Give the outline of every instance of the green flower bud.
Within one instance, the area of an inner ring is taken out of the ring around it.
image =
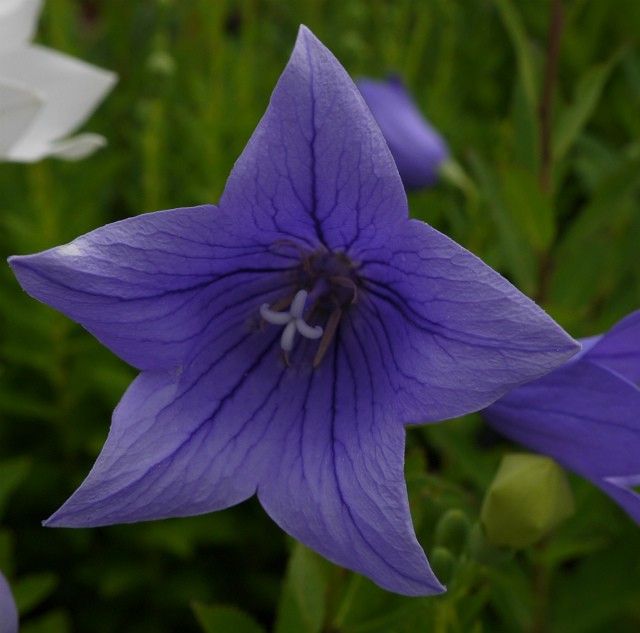
[[[441,582],[446,585],[452,578],[456,564],[456,560],[451,552],[446,548],[437,545],[430,554],[429,557],[433,571]]]
[[[464,512],[459,509],[450,509],[444,513],[436,525],[435,534],[435,544],[448,548],[455,553],[460,553],[464,547],[468,538],[470,527],[470,521]]]
[[[571,515],[574,510],[573,496],[564,472],[552,459],[538,455],[524,454],[510,454],[504,456],[494,479],[486,493],[481,512],[481,519],[488,541],[496,545],[517,548],[526,547],[540,540],[562,521]]]

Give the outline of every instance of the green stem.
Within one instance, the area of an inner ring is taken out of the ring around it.
[[[561,0],[552,0],[548,35],[546,63],[543,90],[538,110],[540,135],[540,149],[541,155],[539,177],[539,184],[542,191],[550,195],[552,191],[553,157],[552,137],[553,105],[560,52],[561,39],[564,26],[564,8]],[[553,269],[553,262],[550,247],[547,252],[540,255],[538,264],[539,276],[536,298],[538,303],[542,303],[546,298]]]
[[[538,110],[540,125],[540,147],[541,155],[539,179],[541,189],[545,192],[549,192],[551,188],[551,182],[553,155],[552,144],[552,126],[553,102],[555,91],[561,40],[564,24],[564,8],[561,0],[552,0],[548,37],[546,62],[543,91]]]

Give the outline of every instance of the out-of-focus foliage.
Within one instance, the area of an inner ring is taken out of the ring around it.
[[[411,194],[411,210],[485,259],[542,304],[575,336],[597,333],[640,304],[640,3],[630,0],[565,0],[565,27],[561,43],[551,143],[553,162],[549,188],[540,188],[540,104],[550,6],[545,0],[396,0],[392,1],[336,0],[158,1],[48,0],[38,41],[118,72],[120,83],[89,124],[110,139],[109,147],[80,164],[47,161],[33,166],[0,164],[0,246],[2,254],[27,253],[59,244],[99,225],[145,211],[217,201],[230,168],[261,115],[292,46],[299,22],[306,23],[334,52],[353,75],[378,75],[398,69],[428,116],[447,139],[459,166],[433,191]],[[290,543],[253,501],[218,514],[148,524],[87,530],[47,530],[38,524],[72,492],[92,463],[106,435],[111,412],[134,373],[73,323],[24,296],[6,268],[0,270],[0,566],[12,582],[26,633],[207,631],[350,632],[492,631],[633,632],[640,629],[640,531],[615,505],[586,483],[572,478],[577,512],[542,543],[517,553],[488,545],[478,523],[483,496],[509,446],[486,429],[478,415],[409,432],[407,472],[413,515],[420,539],[448,584],[449,592],[438,598],[410,599],[392,595]],[[452,510],[466,518],[453,541],[445,524]]]

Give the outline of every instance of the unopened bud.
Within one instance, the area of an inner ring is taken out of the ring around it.
[[[497,473],[485,496],[481,512],[481,520],[488,540],[495,545],[517,548],[526,547],[540,540],[562,521],[571,515],[574,509],[573,497],[565,473],[552,459],[538,455],[524,454],[511,454],[504,456]]]
[[[435,534],[435,544],[448,548],[453,552],[460,553],[464,547],[468,538],[470,527],[469,519],[463,511],[459,509],[450,509],[444,513],[436,525]]]
[[[440,546],[436,546],[430,554],[429,558],[430,558],[432,569],[440,581],[445,585],[452,579],[456,563],[456,560],[450,550]]]

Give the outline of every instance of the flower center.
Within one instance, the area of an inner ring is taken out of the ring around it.
[[[282,298],[270,305],[264,303],[260,308],[260,314],[264,322],[284,327],[280,341],[285,363],[289,366],[289,355],[294,346],[296,334],[308,339],[320,341],[312,363],[314,368],[320,365],[336,333],[343,314],[349,307],[357,302],[359,281],[355,273],[356,266],[343,253],[331,253],[323,250],[312,254],[302,254],[301,262],[294,275],[294,294]]]
[[[296,332],[309,339],[316,339],[321,337],[323,333],[323,328],[319,326],[312,327],[305,322],[303,314],[308,295],[307,290],[299,290],[294,297],[288,312],[279,312],[271,310],[268,304],[263,304],[260,308],[260,313],[262,317],[266,322],[277,325],[284,325],[284,329],[281,337],[281,347],[283,351],[287,353],[292,351]]]

